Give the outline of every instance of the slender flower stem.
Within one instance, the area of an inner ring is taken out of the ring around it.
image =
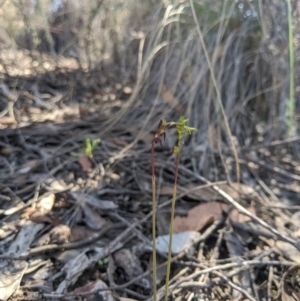
[[[165,292],[164,301],[167,301],[168,297],[168,293],[170,274],[171,261],[172,249],[173,233],[174,225],[175,205],[176,201],[177,189],[177,183],[179,166],[180,158],[180,148],[177,154],[176,166],[175,173],[172,202],[171,213],[171,217],[169,235],[168,257],[167,262],[166,282],[165,287]]]
[[[155,143],[153,142],[152,141],[151,156],[152,177],[152,237],[153,243],[152,247],[153,251],[152,256],[153,278],[153,291],[154,301],[158,300],[157,299],[157,293],[156,280],[157,282],[156,273],[156,264],[157,266],[156,257],[156,192],[155,173],[154,152],[154,147]]]
[[[160,121],[159,125],[154,138],[152,141],[151,157],[152,173],[152,203],[153,207],[152,220],[153,251],[153,289],[154,301],[158,300],[156,294],[157,293],[156,282],[156,239],[156,198],[155,175],[154,152],[154,147],[155,143],[160,143],[162,147],[161,137],[165,139],[166,133],[166,129],[170,129],[172,128],[176,130],[178,137],[178,141],[177,146],[174,146],[173,153],[177,155],[175,173],[173,192],[172,203],[171,216],[169,238],[167,269],[166,275],[165,294],[164,300],[167,301],[168,297],[168,292],[170,276],[170,271],[172,251],[172,245],[174,224],[175,206],[176,197],[177,191],[177,183],[181,149],[183,145],[183,139],[186,134],[190,134],[196,131],[196,128],[191,127],[187,126],[188,119],[185,119],[182,115],[178,122],[168,122],[164,119]]]

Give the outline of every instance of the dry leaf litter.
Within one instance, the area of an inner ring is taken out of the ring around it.
[[[52,76],[40,73],[38,82],[35,76],[6,76],[1,85],[1,103],[6,99],[14,102],[14,114],[0,120],[1,189],[0,200],[1,227],[0,232],[0,300],[97,300],[152,300],[151,210],[150,143],[157,122],[163,115],[160,107],[145,128],[145,115],[140,103],[132,101],[133,86],[118,82],[118,77],[108,72],[105,76],[97,70],[90,74],[66,67],[53,71]],[[228,182],[217,148],[217,142],[211,136],[217,131],[210,125],[208,141],[185,145],[180,166],[173,246],[172,273],[169,295],[174,300],[299,300],[300,257],[299,248],[299,186],[300,174],[299,165],[288,152],[288,144],[283,141],[239,150],[243,184]],[[163,299],[171,197],[175,162],[171,152],[172,138],[157,153],[156,163],[159,173],[157,229],[158,277],[158,301]],[[201,143],[210,147],[218,172],[210,171],[205,179],[195,167],[191,157],[200,159],[203,154]],[[165,107],[174,107],[175,114],[183,114],[185,108],[164,84],[161,94]],[[86,158],[83,149],[86,138],[101,139],[91,158]],[[233,162],[233,152],[224,146],[222,154],[226,162]],[[228,169],[233,170],[234,164],[228,163]]]

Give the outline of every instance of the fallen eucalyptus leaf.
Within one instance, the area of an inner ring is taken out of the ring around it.
[[[1,269],[0,278],[0,300],[5,301],[7,300],[17,291],[23,276],[29,264],[25,261],[6,261],[6,260],[0,262],[0,271]]]
[[[185,217],[176,216],[174,220],[174,233],[189,231],[199,231],[205,226],[213,222],[221,217],[223,212],[228,208],[228,205],[218,202],[209,202],[207,203],[203,203],[199,205],[194,207],[189,211],[187,216]]]
[[[234,260],[238,261],[241,256],[245,253],[244,247],[241,241],[237,238],[235,234],[231,232],[226,232],[224,236],[224,239],[229,253],[232,260]],[[249,293],[253,293],[251,288],[251,284],[250,275],[249,271],[245,270],[240,272],[233,276],[233,282],[240,287],[241,287]],[[241,292],[237,290],[233,290],[232,295],[233,300],[240,300],[243,296]]]
[[[45,215],[51,212],[52,209],[55,201],[55,195],[53,194],[49,194],[51,195],[46,195],[37,203],[36,208],[41,214]]]
[[[85,199],[88,204],[101,210],[113,210],[118,208],[118,204],[117,206],[113,201],[106,200],[102,200],[92,195],[90,195],[86,196],[86,199]]]
[[[115,265],[122,268],[125,272],[129,278],[129,280],[131,280],[140,275],[144,272],[141,265],[139,258],[133,253],[128,249],[124,248],[116,252],[113,256]],[[150,289],[151,285],[150,284],[150,280],[145,277],[135,282],[140,286],[141,286],[146,289]]]
[[[174,233],[173,235],[172,248],[172,253],[175,255],[185,250],[186,249],[191,247],[201,236],[202,235],[198,232],[194,231],[185,231],[187,232]],[[169,239],[169,235],[163,235],[165,236],[160,236],[156,238],[156,248],[159,252],[167,254],[168,252]]]
[[[76,289],[75,289],[74,293],[76,293],[79,295],[83,293],[90,292],[95,290],[106,289],[107,287],[106,283],[99,279],[100,280],[98,280],[94,282],[90,282],[83,286]],[[85,300],[89,301],[100,300],[111,301],[115,301],[115,299],[112,294],[111,291],[105,290],[107,291],[99,291],[94,293],[96,294],[88,295],[89,296],[85,297]]]
[[[80,205],[84,214],[84,220],[87,226],[92,229],[94,230],[98,230],[103,227],[106,223],[106,220],[103,218],[101,216],[97,211],[92,209],[89,205],[84,202],[83,201]]]
[[[291,260],[296,263],[300,264],[300,254],[299,250],[290,244],[286,242],[280,241],[276,241],[275,246],[283,255],[285,257]]]
[[[9,248],[7,253],[22,254],[20,253],[26,252],[34,240],[37,234],[40,230],[44,228],[44,224],[37,224],[30,221],[27,221],[20,231],[19,232],[16,238],[12,243]]]

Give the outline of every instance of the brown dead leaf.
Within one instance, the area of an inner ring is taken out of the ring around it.
[[[70,228],[66,225],[62,225],[62,224],[53,228],[50,232],[50,239],[51,243],[56,244],[63,244],[69,242],[69,240],[71,232]]]
[[[83,202],[80,204],[81,208],[84,213],[84,220],[87,226],[92,229],[97,230],[98,230],[103,227],[106,223],[106,220],[103,218],[101,216],[98,212],[98,211],[91,208],[87,203]]]
[[[92,163],[89,158],[85,156],[82,156],[78,158],[78,162],[81,166],[83,170],[83,171],[87,172],[91,170],[92,168]]]
[[[131,280],[140,275],[144,272],[139,258],[133,253],[128,249],[123,248],[115,253],[113,256],[114,262],[117,267],[121,267],[124,271],[130,280]],[[146,289],[150,289],[151,286],[150,281],[147,277],[144,277],[136,282],[136,284]]]
[[[110,290],[102,291],[98,291],[97,293],[97,290],[106,289],[107,287],[106,283],[99,279],[94,282],[90,282],[83,286],[75,289],[74,292],[75,293],[79,294],[79,295],[83,293],[87,293],[92,291],[96,291],[95,294],[89,295],[85,297],[85,300],[90,301],[98,300],[113,301],[115,300]]]
[[[83,226],[75,226],[71,228],[71,233],[69,241],[72,242],[78,241],[88,237],[92,235],[96,232],[89,229]]]
[[[300,264],[300,253],[298,249],[292,245],[286,242],[280,241],[276,241],[275,246],[282,254],[285,257],[298,264]]]
[[[32,222],[37,223],[48,223],[52,224],[53,222],[52,218],[51,218],[48,216],[41,213],[40,211],[36,210],[32,212],[29,216],[29,218]]]
[[[138,276],[143,273],[143,271],[139,258],[133,253],[128,249],[124,248],[114,253],[116,254],[113,255],[114,261],[116,266],[123,268],[123,269],[128,276],[130,280],[137,276]]]
[[[237,209],[233,209],[230,213],[229,216],[231,220],[231,221],[241,223],[245,223],[251,221],[251,218],[245,215],[240,213]],[[247,210],[254,215],[256,215],[256,209],[253,207],[248,207]]]
[[[37,202],[36,208],[41,214],[45,214],[50,213],[53,207],[55,200],[55,195],[53,194],[49,194],[51,195],[44,195],[38,203]]]
[[[206,203],[203,203],[189,210],[187,217],[182,217],[176,216],[174,220],[174,233],[177,233],[187,231],[199,231],[208,224],[213,222],[221,217],[223,211],[227,210],[228,205],[218,202],[210,202]]]
[[[50,217],[46,214],[50,213],[53,207],[55,201],[55,197],[54,193],[49,195],[44,195],[38,203],[37,202],[36,208],[25,208],[22,214],[22,217],[29,219],[34,222],[37,223],[48,223],[53,224],[56,222]]]

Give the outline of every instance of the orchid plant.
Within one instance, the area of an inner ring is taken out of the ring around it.
[[[173,147],[173,152],[176,156],[175,176],[174,181],[172,201],[171,212],[171,217],[169,235],[169,242],[168,253],[167,268],[166,277],[165,294],[164,301],[167,301],[168,295],[168,289],[170,276],[170,272],[172,249],[172,243],[174,223],[174,218],[175,206],[177,191],[177,184],[181,150],[184,143],[184,138],[186,134],[191,134],[196,131],[196,128],[191,127],[187,126],[188,120],[181,116],[178,122],[168,122],[165,120],[160,121],[156,132],[153,141],[152,139],[151,156],[152,184],[152,226],[153,248],[152,260],[153,264],[153,291],[154,301],[158,300],[157,299],[156,276],[156,210],[156,188],[155,171],[154,152],[155,144],[159,143],[162,147],[162,137],[165,141],[166,133],[166,129],[175,129],[178,137],[177,145]]]

